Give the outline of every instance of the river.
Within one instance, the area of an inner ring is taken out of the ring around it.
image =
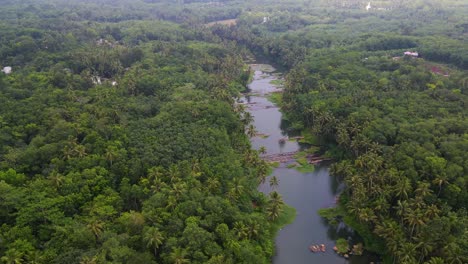
[[[284,202],[296,209],[297,215],[293,223],[284,227],[278,234],[276,240],[276,254],[273,260],[273,264],[327,263],[325,264],[346,263],[357,264],[370,263],[366,256],[362,257],[353,256],[349,261],[337,255],[332,249],[337,238],[342,237],[356,241],[356,237],[350,229],[344,226],[334,227],[327,224],[317,213],[317,209],[330,207],[335,205],[335,198],[342,187],[335,178],[330,176],[328,166],[324,165],[317,166],[314,172],[302,173],[293,168],[287,168],[284,163],[272,171],[279,181],[278,192],[282,195]],[[281,90],[271,83],[282,78],[280,74],[274,73],[274,68],[265,64],[252,64],[251,68],[255,71],[252,82],[249,86],[250,91],[241,100],[248,105],[247,110],[252,114],[257,132],[264,135],[251,138],[253,148],[258,149],[264,145],[268,154],[274,154],[295,151],[308,147],[294,141],[287,141],[280,144],[280,139],[288,136],[287,125],[282,119],[282,114],[278,108],[266,98],[273,92]],[[307,247],[318,244],[325,244],[327,250],[323,253],[312,253]],[[267,193],[271,191],[267,178],[266,183],[259,186],[260,191]]]

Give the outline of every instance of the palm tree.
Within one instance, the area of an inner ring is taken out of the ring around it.
[[[360,221],[367,222],[371,222],[377,219],[374,212],[371,208],[361,208],[363,209],[358,209],[358,214],[357,214]]]
[[[437,195],[437,197],[439,197],[442,189],[442,185],[447,184],[448,182],[448,178],[446,174],[445,173],[438,175],[433,181],[433,183],[438,185],[439,189]]]
[[[413,236],[414,230],[418,227],[425,224],[423,216],[419,208],[415,210],[411,210],[407,211],[404,217],[404,220],[410,225],[411,229],[410,236]]]
[[[258,154],[264,155],[262,154],[266,154],[266,147],[265,146],[261,146],[258,151],[260,153]]]
[[[105,157],[108,162],[109,160],[110,166],[111,168],[113,163],[118,154],[117,149],[117,147],[113,146],[108,146],[106,150]]]
[[[275,191],[274,191],[270,193],[270,200],[268,204],[267,210],[268,216],[271,220],[276,220],[279,216],[283,208],[284,202],[282,199],[281,195]]]
[[[410,243],[403,243],[400,248],[401,249],[397,252],[399,259],[400,263],[416,263],[415,255],[416,251],[416,247],[417,245]]]
[[[275,190],[278,186],[279,185],[279,181],[276,176],[272,176],[269,181],[269,184],[271,188]]]
[[[59,188],[63,183],[65,179],[65,177],[61,174],[54,170],[48,177],[48,178],[54,186],[55,188]]]
[[[164,169],[161,167],[153,167],[148,170],[148,177],[150,180],[161,179],[164,175]]]
[[[430,184],[425,182],[421,182],[418,184],[418,188],[415,191],[417,197],[419,197],[423,199],[432,194],[432,190],[430,188]]]
[[[186,192],[186,184],[184,183],[174,183],[170,192],[170,194],[174,196],[177,200]]]
[[[423,259],[431,253],[434,248],[434,244],[425,237],[418,237],[416,240],[419,242],[418,247],[420,254],[421,254],[418,263],[422,263]]]
[[[331,171],[331,175],[332,174],[340,178],[341,179],[345,179],[352,175],[354,170],[354,168],[350,162],[346,160],[341,162],[332,164],[331,168],[330,166]]]
[[[86,256],[82,258],[79,263],[82,264],[97,264],[98,262],[96,256],[92,257],[90,257]]]
[[[96,241],[100,241],[99,240],[104,230],[104,224],[97,220],[94,220],[94,221],[88,224],[87,227],[93,234],[95,237]]]
[[[170,208],[173,209],[177,206],[178,202],[176,197],[171,195],[170,195],[167,200],[167,204],[166,208]]]
[[[193,161],[192,159],[191,172],[191,176],[196,178],[202,175],[202,171],[200,166],[200,162],[199,164],[198,160],[194,159]]]
[[[273,205],[269,205],[267,209],[267,214],[270,220],[274,221],[275,220],[278,218],[282,210],[281,207]]]
[[[255,137],[257,134],[257,132],[255,126],[253,124],[249,124],[246,130],[247,135],[251,138]]]
[[[167,186],[165,182],[164,182],[159,178],[155,178],[152,182],[151,186],[150,187],[153,193],[155,193],[159,191],[166,186]]]
[[[178,248],[174,248],[172,252],[170,253],[169,257],[174,264],[181,264],[190,263],[190,261],[189,260],[185,258],[187,254],[186,250],[176,247]]]
[[[258,172],[257,170],[258,175],[257,176],[259,180],[260,185],[261,184],[265,183],[268,171],[269,166],[265,163],[262,163],[258,165]]]
[[[77,144],[73,150],[76,154],[77,157],[82,158],[86,156],[87,155],[85,146],[81,145]]]
[[[403,222],[404,215],[405,215],[408,208],[408,203],[407,201],[403,201],[399,200],[398,199],[397,204],[394,208],[396,210],[396,214],[399,218],[400,220],[401,225]]]
[[[31,251],[33,252],[29,252],[27,256],[28,264],[37,264],[44,263],[44,259],[40,252],[38,251]]]
[[[211,257],[209,261],[208,260],[207,264],[224,264],[226,263],[226,259],[224,255],[214,255],[216,256]]]
[[[220,183],[218,179],[216,177],[212,176],[207,179],[206,184],[207,189],[212,193],[217,193],[220,187]]]
[[[425,213],[425,218],[431,219],[438,216],[440,212],[440,209],[436,206],[438,205],[433,204],[426,208]]]
[[[243,117],[243,121],[245,125],[247,125],[253,122],[253,119],[254,121],[252,114],[251,116],[250,112],[244,112]]]
[[[0,258],[1,261],[6,264],[21,264],[26,262],[23,259],[23,254],[19,251],[13,248],[6,251],[5,255]]]
[[[400,232],[400,228],[398,224],[395,221],[391,220],[386,220],[381,223],[376,224],[375,231],[376,234],[386,240],[395,239],[398,235]]]
[[[397,183],[395,187],[394,188],[395,193],[399,198],[403,199],[407,199],[408,197],[408,193],[410,193],[412,189],[411,182],[408,178],[404,177],[402,177]]]
[[[157,249],[162,245],[164,240],[164,236],[162,232],[160,232],[158,228],[154,227],[150,227],[144,232],[143,239],[146,243],[146,247],[152,249],[155,257],[157,256]]]
[[[233,179],[230,191],[232,191],[236,198],[237,198],[241,197],[244,193],[244,190],[243,179],[239,177],[237,177]]]
[[[458,244],[454,242],[449,242],[443,249],[445,257],[446,255],[445,259],[447,263],[454,264],[462,264],[466,263],[466,256],[467,255],[463,254],[463,251]]]
[[[178,167],[175,165],[170,165],[168,173],[170,178],[170,182],[173,183],[179,181],[180,176],[179,173]]]
[[[248,238],[250,239],[255,238],[259,235],[260,225],[258,222],[254,221],[249,221],[247,225]]]
[[[233,203],[238,200],[239,197],[236,195],[235,191],[236,190],[232,188],[230,189],[229,189],[226,195],[227,198]]]
[[[443,259],[439,257],[433,257],[428,261],[423,263],[426,264],[445,264],[445,263],[444,259]]]
[[[235,222],[233,228],[239,240],[240,240],[244,239],[248,237],[248,229],[246,225],[244,223],[240,222]]]

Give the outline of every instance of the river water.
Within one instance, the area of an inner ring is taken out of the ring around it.
[[[330,176],[328,166],[324,165],[317,166],[314,172],[302,173],[293,168],[287,168],[284,164],[272,171],[279,181],[278,192],[282,195],[284,202],[296,209],[297,215],[293,223],[280,230],[276,239],[276,254],[273,260],[273,264],[293,264],[312,263],[323,264],[347,263],[358,264],[369,263],[368,257],[359,257],[353,256],[349,261],[339,256],[332,249],[336,240],[340,237],[348,238],[355,241],[356,238],[352,231],[344,226],[334,227],[328,225],[317,213],[317,209],[335,206],[335,198],[342,187],[335,178]],[[274,73],[274,69],[270,65],[260,64],[254,64],[250,67],[255,71],[252,82],[249,86],[250,92],[241,100],[248,105],[247,110],[252,114],[257,132],[265,135],[251,138],[253,148],[258,149],[262,146],[266,147],[267,154],[274,154],[294,151],[307,147],[301,146],[298,142],[286,140],[283,144],[278,141],[282,138],[288,136],[287,125],[282,119],[282,115],[278,108],[267,99],[268,95],[281,89],[276,87],[270,82],[283,78],[278,74]],[[325,244],[327,249],[325,253],[311,253],[307,247],[318,244]],[[259,190],[268,194],[271,190],[267,179],[266,183],[259,186]]]

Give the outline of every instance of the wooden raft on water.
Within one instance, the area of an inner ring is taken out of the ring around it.
[[[278,153],[276,154],[262,155],[261,158],[266,161],[269,162],[276,162],[283,163],[288,162],[294,160],[294,156],[298,153],[298,151],[294,151],[292,152]]]
[[[272,162],[285,163],[296,160],[295,159],[295,155],[300,151],[295,151],[291,152],[287,152],[274,154],[264,155],[259,156],[264,160],[268,162]],[[313,164],[315,165],[323,161],[327,161],[331,160],[330,158],[326,158],[316,155],[307,155],[307,157],[309,164]]]

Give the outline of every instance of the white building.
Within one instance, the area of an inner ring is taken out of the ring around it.
[[[404,52],[405,57],[406,56],[417,57],[419,56],[418,52],[415,52],[408,51]]]
[[[4,74],[8,74],[12,73],[12,67],[8,66],[6,68],[5,66],[2,70],[2,72],[6,73]]]

